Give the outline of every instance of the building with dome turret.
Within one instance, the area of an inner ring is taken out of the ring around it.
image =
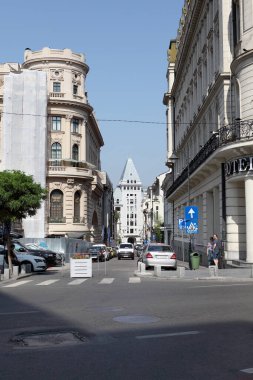
[[[110,240],[107,232],[112,230],[111,225],[112,185],[107,175],[101,171],[100,151],[104,143],[92,106],[89,104],[86,86],[86,79],[89,69],[83,54],[75,53],[68,49],[59,50],[47,48],[37,51],[25,50],[23,64],[11,63],[0,64],[0,170],[11,169],[21,170],[33,176],[35,180],[48,189],[48,198],[36,215],[23,221],[24,237],[66,237],[81,238],[92,241],[100,242],[106,232],[106,239]]]

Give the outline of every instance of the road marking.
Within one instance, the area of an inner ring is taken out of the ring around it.
[[[11,283],[13,284],[2,286],[5,287],[17,287],[25,284],[26,283],[33,281],[34,280],[25,280],[21,281],[15,283]]]
[[[100,284],[111,284],[114,280],[114,278],[105,278],[98,283]]]
[[[88,278],[84,279],[76,279],[68,283],[68,285],[78,285],[86,281],[87,279]]]
[[[35,285],[39,286],[45,286],[50,285],[60,280],[58,279],[54,280],[50,280],[44,281]]]
[[[213,285],[215,284],[211,285],[205,285],[201,286],[203,285],[191,287],[190,288],[194,289],[193,288],[197,289],[195,288],[204,288],[221,287],[225,287],[242,286],[248,286],[253,284],[251,283],[239,283],[235,284],[221,284]]]
[[[168,333],[160,334],[146,335],[140,336],[136,336],[136,339],[150,339],[161,338],[168,337],[181,336],[192,335],[196,335],[200,333],[199,331],[187,331],[185,332]]]
[[[141,281],[142,280],[138,277],[130,277],[128,282],[131,283],[140,283]]]
[[[252,374],[253,372],[253,368],[247,368],[249,369],[244,369],[239,372],[242,372]]]
[[[25,311],[21,312],[4,312],[0,313],[0,315],[12,315],[27,314],[40,313],[40,311]]]

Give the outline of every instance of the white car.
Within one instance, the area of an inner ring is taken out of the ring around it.
[[[32,255],[32,254],[23,253],[19,253],[15,252],[19,262],[20,262],[21,266],[23,265],[30,264],[32,272],[41,272],[46,271],[47,267],[47,265],[45,259],[41,257]]]
[[[118,254],[118,260],[121,260],[123,258],[132,258],[130,259],[134,260],[134,248],[133,244],[129,243],[121,243],[119,246],[117,256]]]
[[[146,267],[146,268],[153,267],[157,265],[164,267],[171,268],[175,270],[177,269],[177,260],[176,255],[172,248],[169,245],[161,243],[150,243],[144,247],[143,251],[140,258],[140,261],[144,263]]]
[[[46,271],[47,267],[45,259],[41,257],[35,256],[31,254],[25,252],[25,253],[18,252],[14,250],[15,253],[17,258],[21,265],[22,266],[23,265],[30,264],[32,272],[41,272]],[[3,264],[3,266],[7,265],[7,252],[4,246],[0,245],[0,255],[4,255],[5,261],[4,259],[5,264]]]

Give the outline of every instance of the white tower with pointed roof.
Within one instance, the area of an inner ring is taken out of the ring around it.
[[[142,210],[143,190],[141,181],[132,159],[128,158],[123,171],[118,185],[114,192],[114,204],[115,210],[118,214],[119,217],[116,224],[115,239],[119,242],[125,242],[138,243],[143,241],[143,214]]]

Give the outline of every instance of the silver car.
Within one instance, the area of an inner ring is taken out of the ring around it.
[[[141,255],[140,260],[141,261],[145,264],[146,268],[153,267],[157,265],[164,267],[171,268],[175,270],[177,269],[177,260],[176,255],[172,248],[169,245],[161,243],[149,243],[149,244],[145,246]]]

